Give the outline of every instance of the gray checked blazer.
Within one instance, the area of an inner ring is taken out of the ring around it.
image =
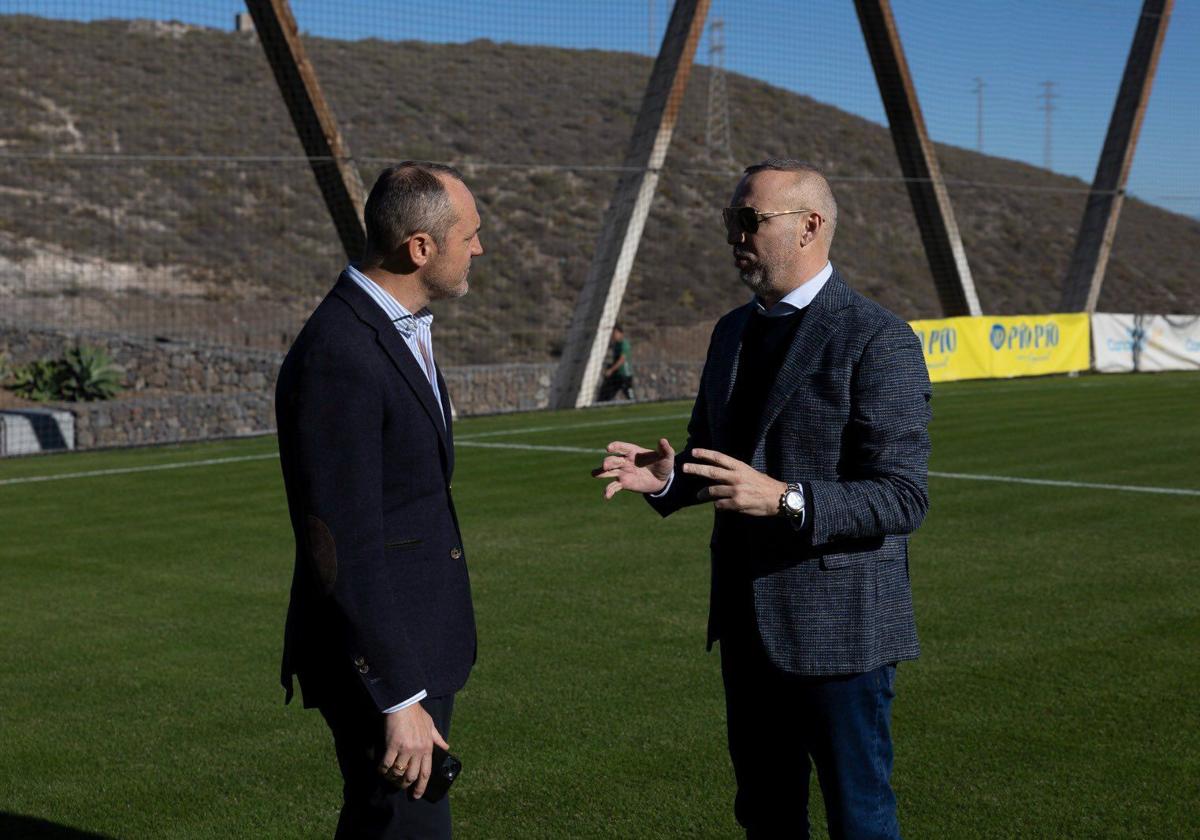
[[[809,307],[769,392],[755,435],[752,467],[779,480],[804,483],[811,524],[800,530],[780,518],[716,512],[711,547],[713,572],[708,631],[708,647],[723,634],[717,604],[723,578],[734,568],[752,578],[754,622],[768,658],[782,672],[804,675],[858,673],[919,656],[908,569],[908,535],[920,525],[928,509],[927,474],[931,388],[919,341],[905,321],[849,288],[836,270]],[[667,495],[646,500],[664,516],[696,500],[706,481],[679,471],[695,447],[730,452],[728,420],[743,331],[753,307],[752,302],[725,315],[714,329],[684,448],[677,456],[675,479]]]

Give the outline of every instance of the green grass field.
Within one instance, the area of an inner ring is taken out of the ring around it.
[[[894,724],[901,824],[908,838],[1200,837],[1200,376],[1136,375],[955,384],[936,387],[932,468],[934,472],[1185,490],[1183,494],[933,476],[931,513],[912,543],[912,571],[923,658],[900,667]],[[222,838],[331,836],[340,796],[331,742],[317,713],[283,705],[276,674],[293,550],[273,437],[250,440],[0,461],[0,837]],[[456,491],[472,572],[481,647],[478,666],[457,704],[451,745],[467,767],[452,796],[459,838],[594,838],[735,837],[718,656],[704,653],[710,510],[699,506],[662,521],[639,499],[623,493],[606,505],[588,472],[610,439],[682,441],[688,405],[674,403],[461,421]],[[129,471],[41,482],[18,479],[125,469]],[[824,837],[819,800],[812,815]]]

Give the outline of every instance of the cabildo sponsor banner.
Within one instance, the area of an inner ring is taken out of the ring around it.
[[[1108,314],[1092,315],[1093,350],[1096,370],[1102,372],[1189,370],[1200,370],[1200,316],[1179,316]]]
[[[967,317],[909,322],[922,344],[931,379],[935,382],[965,379],[1018,377],[1086,370],[1089,366],[1089,321],[1085,313],[1063,315]]]

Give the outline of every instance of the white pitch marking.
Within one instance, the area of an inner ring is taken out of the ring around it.
[[[145,472],[277,458],[277,453],[190,461],[140,467],[118,468],[51,475],[0,479],[0,486]],[[455,443],[459,446],[471,446],[474,439],[483,437],[597,427],[691,418],[689,413],[633,418],[626,418],[556,426],[529,427],[480,433],[456,438]],[[476,447],[503,448],[519,448],[540,451],[557,451],[573,453],[602,454],[606,451],[569,447],[526,445],[487,444],[479,443]]]
[[[542,445],[495,442],[456,441],[456,447],[467,447],[497,449],[574,453],[589,454],[589,455],[606,454],[606,450],[597,448],[587,448],[551,445]]]
[[[94,477],[179,469],[193,467],[279,458],[277,453],[272,453],[192,461],[174,462],[136,467],[119,468],[49,475],[23,477],[0,480],[0,486]]]
[[[1007,476],[930,471],[929,476],[938,478],[1074,488],[1189,496],[1200,496],[1200,490],[1193,489],[1027,478]],[[119,468],[52,475],[23,477],[0,480],[0,486],[178,469],[193,467],[273,459],[278,458],[278,452],[252,455],[148,465],[139,467]],[[464,440],[457,442],[460,447],[596,455],[607,454],[605,449],[549,445]]]
[[[1099,483],[1027,478],[978,474],[970,474],[930,471],[929,475],[933,477],[963,480],[987,481],[1074,488],[1111,490],[1174,495],[1200,496],[1200,490],[1193,489]]]
[[[491,437],[562,430],[572,430],[649,422],[690,419],[691,413],[617,419],[565,425],[518,428],[485,432],[460,436],[456,436],[455,441],[457,443]]]

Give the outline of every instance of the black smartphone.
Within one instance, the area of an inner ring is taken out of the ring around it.
[[[443,798],[451,785],[462,772],[462,764],[460,760],[435,744],[432,753],[432,771],[422,798],[430,802],[436,802]]]

